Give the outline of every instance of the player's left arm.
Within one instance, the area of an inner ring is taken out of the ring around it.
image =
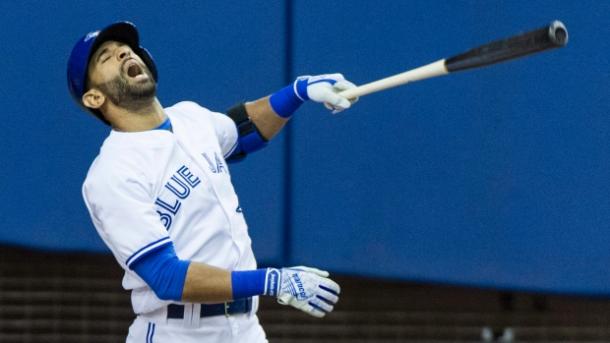
[[[357,99],[348,99],[340,95],[341,91],[356,87],[352,82],[345,80],[342,74],[325,74],[316,76],[301,76],[289,85],[270,95],[254,101],[236,105],[227,111],[228,116],[235,122],[238,130],[238,146],[227,160],[239,160],[248,154],[264,147],[269,140],[279,133],[298,108],[305,102],[309,100],[323,104],[335,114],[349,108]]]

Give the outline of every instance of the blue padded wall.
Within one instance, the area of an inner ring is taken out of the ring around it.
[[[339,72],[360,84],[447,57],[483,43],[544,25],[555,18],[563,20],[571,33],[567,48],[496,66],[442,77],[363,97],[352,110],[332,117],[320,105],[305,104],[285,131],[265,149],[230,169],[248,221],[256,253],[262,264],[307,264],[349,274],[506,288],[610,295],[607,267],[610,262],[610,177],[610,58],[609,1],[398,1],[273,1],[137,2],[88,0],[56,2],[0,2],[0,65],[0,104],[4,111],[0,149],[1,243],[61,250],[107,251],[91,225],[80,195],[81,182],[109,129],[74,106],[66,90],[65,63],[73,44],[80,35],[119,19],[129,19],[140,27],[143,43],[155,56],[160,72],[159,98],[166,106],[187,98],[217,111],[271,93],[298,75]]]
[[[425,81],[365,97],[349,112],[333,117],[312,106],[294,121],[293,184],[294,227],[292,244],[295,263],[317,264],[343,273],[510,288],[610,294],[607,270],[610,259],[610,174],[610,106],[609,31],[610,6],[608,2],[530,1],[493,2],[489,1],[350,1],[349,6],[342,2],[306,1],[296,3],[294,71],[298,74],[340,71],[357,83],[364,83],[459,53],[481,44],[541,26],[557,18],[563,20],[571,33],[568,47],[513,62]]]

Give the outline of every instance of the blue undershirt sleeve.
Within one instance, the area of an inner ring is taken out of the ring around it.
[[[160,300],[172,300],[181,301],[187,272],[190,262],[178,259],[173,245],[170,241],[169,243],[149,252],[130,265],[130,268],[135,271],[137,275],[141,277],[155,293]]]

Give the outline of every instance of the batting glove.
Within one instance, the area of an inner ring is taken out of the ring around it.
[[[352,99],[348,99],[338,94],[339,92],[356,87],[352,82],[345,80],[344,76],[338,72],[334,74],[326,74],[314,76],[302,76],[297,78],[294,84],[294,89],[297,96],[303,101],[311,99],[312,101],[324,104],[327,109],[332,110],[332,113],[335,114],[351,107],[352,104],[358,101],[358,98]]]
[[[274,269],[269,269],[267,273],[267,284],[271,289],[268,288],[267,294],[276,296],[280,304],[292,306],[312,316],[321,318],[333,310],[334,306],[339,299],[340,287],[337,283],[328,278],[329,274],[328,272],[308,267],[299,266],[290,268]]]

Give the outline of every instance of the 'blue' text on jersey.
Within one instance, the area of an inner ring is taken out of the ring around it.
[[[191,190],[198,186],[201,182],[200,178],[195,175],[184,165],[179,168],[165,185],[164,187],[169,190],[176,197],[171,200],[164,200],[158,197],[155,202],[160,219],[167,230],[169,230],[171,226],[173,218],[179,211],[182,203],[181,201],[187,198],[190,194]]]

